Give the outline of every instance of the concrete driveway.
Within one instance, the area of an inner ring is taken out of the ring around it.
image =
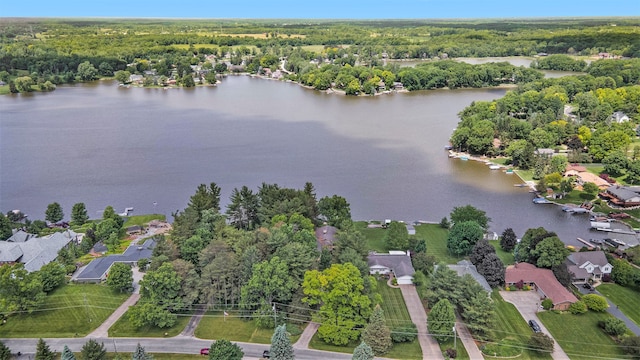
[[[537,316],[537,312],[539,308],[541,301],[538,294],[534,291],[499,291],[504,300],[514,305],[525,320],[525,321],[534,320],[539,324],[542,331],[544,333],[554,340],[554,349],[551,355],[554,360],[568,360],[569,358],[567,354],[562,349],[554,338]]]

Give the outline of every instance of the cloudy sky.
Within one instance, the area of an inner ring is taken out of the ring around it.
[[[432,18],[467,18],[578,17],[601,16],[640,16],[640,0],[367,0],[317,0],[313,1],[297,0],[274,0],[266,1],[244,0],[206,0],[182,2],[173,0],[136,1],[132,0],[6,0],[0,7],[0,17],[78,17],[213,18],[319,18],[342,19]]]

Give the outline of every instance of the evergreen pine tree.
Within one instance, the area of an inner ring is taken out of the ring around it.
[[[61,360],[76,360],[75,356],[71,350],[69,349],[67,345],[65,345],[63,351],[61,355]]]
[[[54,354],[50,349],[50,348],[46,342],[41,338],[38,341],[36,349],[35,360],[53,360],[54,358]]]
[[[11,351],[1,340],[0,342],[0,360],[10,360],[11,358]]]
[[[382,355],[389,351],[392,346],[391,332],[389,328],[385,323],[384,312],[378,304],[376,306],[370,318],[369,323],[362,332],[362,337],[363,342],[369,345],[376,355]]]
[[[240,360],[244,357],[244,353],[240,347],[236,344],[234,344],[227,340],[223,339],[219,339],[214,342],[211,346],[209,352],[209,360]]]
[[[145,348],[140,345],[140,343],[138,343],[135,351],[132,355],[132,360],[153,360],[153,356],[152,355],[146,354]]]
[[[452,304],[446,299],[442,299],[433,306],[428,316],[427,324],[429,333],[436,337],[437,342],[442,343],[450,339],[453,335],[453,327],[455,323],[455,313]]]
[[[373,360],[375,356],[373,351],[371,347],[364,342],[363,342],[355,348],[353,353],[352,360]]]
[[[81,352],[81,356],[82,360],[106,360],[107,358],[106,354],[106,350],[103,343],[99,344],[96,340],[91,339],[83,345]]]
[[[294,360],[293,348],[286,330],[286,325],[283,324],[277,327],[272,337],[271,342],[270,354],[272,360]]]

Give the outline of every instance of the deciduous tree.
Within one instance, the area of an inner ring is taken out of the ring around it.
[[[45,293],[49,293],[54,290],[60,286],[65,282],[65,278],[66,272],[64,266],[60,263],[54,261],[45,265],[39,270],[40,278],[42,282],[43,288],[42,288]]]
[[[515,247],[517,243],[517,238],[515,233],[512,228],[508,228],[503,231],[503,232],[500,239],[500,243],[501,247],[504,251],[511,252]]]
[[[132,290],[133,286],[133,272],[130,265],[123,263],[117,262],[112,265],[107,278],[107,285],[114,290],[120,292],[127,292]]]
[[[554,236],[543,239],[540,243],[537,244],[533,253],[537,257],[536,266],[544,268],[551,268],[561,264],[569,253],[569,251],[557,236]]]
[[[345,198],[334,194],[332,197],[324,197],[319,200],[318,205],[318,211],[321,217],[330,225],[342,228],[343,223],[351,223],[351,218],[350,205]]]
[[[89,81],[94,80],[97,76],[98,72],[94,66],[88,61],[86,61],[79,64],[77,69],[77,73],[80,78],[84,81]]]
[[[220,339],[213,342],[209,350],[209,360],[240,360],[244,357],[244,353],[239,346],[225,339]]]
[[[89,219],[86,208],[84,203],[80,202],[82,203],[77,203],[73,205],[72,209],[71,218],[71,222],[72,224],[77,226],[82,225]]]
[[[292,294],[297,286],[300,286],[289,272],[289,268],[287,262],[274,255],[269,261],[265,261],[253,265],[252,275],[247,284],[242,287],[241,294],[243,304],[255,304],[257,303],[265,305],[270,309],[273,302],[288,302],[291,298]]]
[[[472,250],[474,246],[483,236],[483,228],[475,221],[465,221],[461,222],[455,222],[450,231],[447,238],[447,248],[450,254],[457,256],[463,256],[469,254]]]
[[[541,332],[532,334],[527,344],[535,351],[541,353],[552,353],[554,346],[554,341],[547,335]]]
[[[609,306],[605,298],[599,295],[595,294],[587,294],[582,297],[582,301],[586,304],[589,309],[598,312],[604,312]]]
[[[387,250],[406,250],[408,247],[408,233],[405,225],[402,223],[396,221],[392,221],[389,225],[387,229],[383,238]]]
[[[453,334],[453,328],[455,324],[455,315],[454,308],[450,302],[446,299],[442,299],[434,305],[429,313],[427,321],[428,329],[429,333],[433,335],[438,342],[442,343],[447,341]]]
[[[471,205],[466,205],[459,207],[454,207],[450,215],[450,218],[453,223],[459,223],[467,221],[475,221],[482,229],[486,230],[491,219],[487,216],[485,211],[476,208]]]

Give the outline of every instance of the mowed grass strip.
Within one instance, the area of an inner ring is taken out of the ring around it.
[[[181,333],[188,323],[192,315],[191,312],[178,314],[176,323],[173,327],[167,328],[161,328],[154,326],[144,326],[139,328],[134,327],[129,320],[127,310],[118,321],[109,328],[108,333],[109,337],[170,337],[175,336]]]
[[[552,359],[551,354],[539,353],[528,350],[526,350],[528,341],[533,332],[514,305],[503,300],[498,291],[494,290],[491,296],[495,304],[495,321],[493,331],[493,338],[497,342],[504,339],[508,339],[522,350],[522,354],[517,358],[522,360],[533,359]]]
[[[377,289],[383,300],[381,307],[384,312],[386,323],[392,331],[396,328],[411,325],[412,322],[400,289],[389,287],[385,280],[378,280]],[[395,343],[389,352],[384,357],[408,359],[422,359],[422,351],[419,343],[417,339],[408,343]]]
[[[145,215],[137,215],[128,217],[126,221],[123,225],[124,228],[137,225],[141,226],[147,224],[153,220],[166,221],[166,216],[162,214],[147,214]]]
[[[355,223],[356,229],[362,233],[366,240],[368,249],[375,251],[379,253],[387,253],[386,247],[384,243],[384,236],[387,230],[379,227],[373,228],[368,228],[368,223],[364,221],[360,221]]]
[[[619,309],[633,321],[637,324],[640,324],[640,301],[640,292],[633,288],[623,287],[617,284],[602,284],[597,287],[598,291],[619,307]]]
[[[438,262],[443,262],[447,264],[454,264],[465,258],[463,257],[458,257],[450,255],[447,248],[447,242],[448,230],[441,227],[437,224],[422,224],[415,227],[416,231],[416,235],[418,238],[426,240],[427,254],[435,257]]]
[[[266,344],[270,344],[274,329],[266,329],[257,327],[254,321],[240,318],[234,312],[225,317],[222,311],[209,311],[203,317],[195,331],[195,336],[201,339],[226,339],[231,341],[235,341]],[[291,343],[295,343],[300,336],[302,329],[296,325],[288,324],[287,328],[297,327],[297,331],[293,331],[290,337]]]
[[[538,313],[539,318],[550,332],[555,339],[571,359],[617,358],[625,358],[623,351],[603,330],[598,327],[598,322],[603,321],[612,316],[608,313],[597,313],[590,311],[584,314],[578,315],[573,315],[569,313],[560,313],[548,311]]]
[[[505,266],[510,265],[515,263],[514,257],[513,253],[504,251],[501,247],[500,245],[500,241],[498,240],[490,240],[489,243],[493,246],[496,251],[497,256],[499,257]]]
[[[7,323],[0,327],[0,338],[41,338],[52,337],[59,338],[64,337],[85,336],[95,329],[110,316],[112,312],[120,306],[129,295],[113,292],[108,286],[96,284],[66,284],[47,296],[42,306],[37,310],[30,313],[19,313],[8,316]]]

